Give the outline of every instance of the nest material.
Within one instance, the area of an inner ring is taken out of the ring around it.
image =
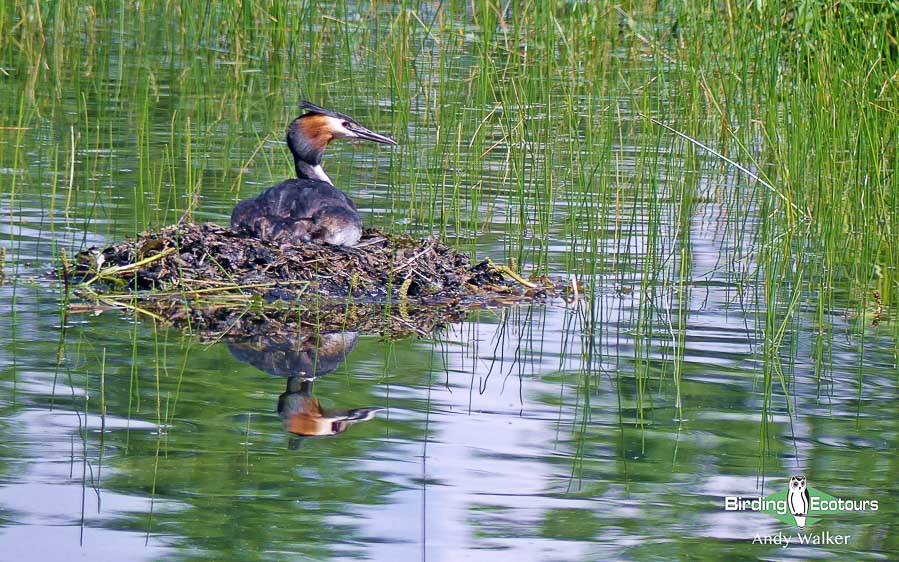
[[[368,334],[379,334],[392,338],[429,335],[448,325],[461,322],[473,307],[457,303],[438,306],[391,306],[374,303],[354,303],[349,305],[323,302],[307,303],[303,306],[237,306],[234,302],[222,306],[215,303],[162,299],[141,303],[139,311],[155,316],[159,324],[191,332],[207,343],[225,339],[232,341],[247,341],[287,339],[293,341],[319,333],[352,332]],[[96,312],[96,307],[82,304],[71,310],[75,312]]]
[[[116,243],[101,251],[93,249],[79,253],[74,267],[64,266],[62,274],[68,280],[74,280],[95,294],[147,292],[158,297],[169,295],[176,298],[226,293],[263,295],[266,301],[293,300],[304,295],[319,298],[343,298],[380,303],[409,300],[422,304],[452,304],[464,299],[499,296],[504,300],[541,298],[551,291],[549,282],[531,283],[504,267],[495,265],[488,260],[472,265],[468,256],[452,249],[434,238],[415,240],[408,236],[391,236],[374,229],[367,229],[357,246],[351,248],[312,244],[283,245],[246,236],[212,223],[198,224],[184,223],[141,234],[137,239]]]

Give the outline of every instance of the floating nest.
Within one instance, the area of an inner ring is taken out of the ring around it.
[[[310,244],[288,245],[252,238],[215,224],[182,223],[142,234],[135,239],[122,241],[104,249],[92,248],[78,254],[72,264],[65,260],[58,274],[75,293],[92,306],[124,307],[149,314],[169,323],[205,326],[214,330],[237,309],[270,309],[314,301],[319,309],[323,303],[354,303],[359,311],[352,323],[376,314],[370,307],[400,307],[399,323],[387,322],[393,329],[405,325],[414,332],[452,321],[461,310],[543,299],[556,293],[555,285],[545,277],[526,279],[510,269],[488,259],[472,264],[470,258],[434,238],[416,239],[406,235],[394,236],[369,228],[355,248]],[[442,306],[438,316],[420,311]],[[368,331],[384,331],[373,326]]]

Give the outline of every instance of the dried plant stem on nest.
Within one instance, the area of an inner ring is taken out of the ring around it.
[[[178,248],[170,248],[166,250],[148,258],[143,259],[137,262],[125,265],[109,267],[101,270],[91,279],[83,283],[84,286],[88,286],[100,279],[106,280],[118,278],[125,274],[137,272],[142,267],[174,253]]]
[[[538,285],[527,280],[522,277],[517,273],[507,266],[503,265],[498,265],[488,258],[487,262],[492,271],[494,272],[503,274],[507,276],[528,289],[534,289],[538,287]]]

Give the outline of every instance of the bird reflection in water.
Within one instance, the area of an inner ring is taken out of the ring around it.
[[[303,438],[334,436],[344,432],[353,424],[372,419],[381,408],[372,407],[329,411],[322,408],[318,399],[312,393],[313,381],[337,369],[356,344],[358,335],[355,331],[315,335],[279,334],[260,336],[249,339],[228,339],[227,344],[234,357],[272,375],[287,377],[287,389],[279,397],[277,409],[285,430],[297,436],[291,439],[289,445],[290,449],[299,448]]]

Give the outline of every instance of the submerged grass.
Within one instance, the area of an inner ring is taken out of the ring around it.
[[[0,107],[0,196],[10,228],[24,228],[26,217],[40,216],[51,226],[54,256],[66,247],[72,255],[99,235],[111,241],[187,217],[224,222],[232,203],[289,174],[291,167],[280,133],[304,97],[339,109],[401,141],[396,152],[334,145],[325,165],[353,193],[367,223],[395,233],[439,234],[473,258],[502,247],[513,270],[572,274],[593,297],[583,316],[585,332],[602,338],[603,292],[614,292],[631,302],[623,324],[634,342],[632,356],[615,358],[634,375],[641,424],[657,391],[680,410],[689,322],[703,305],[697,287],[703,283],[726,282],[730,299],[714,306],[742,308],[763,367],[764,413],[786,410],[794,364],[809,362],[824,387],[840,316],[896,317],[899,209],[896,16],[863,2],[844,2],[809,10],[782,3],[569,3],[547,0],[511,4],[492,1],[372,4],[368,6],[312,1],[294,7],[271,3],[45,3],[0,1],[0,79],[13,94]],[[719,249],[713,265],[700,254],[694,234],[711,223]],[[899,323],[888,321],[875,329],[899,342]],[[10,237],[14,263],[29,235]],[[811,347],[798,342],[811,325],[815,336]],[[870,326],[858,325],[860,355]]]

